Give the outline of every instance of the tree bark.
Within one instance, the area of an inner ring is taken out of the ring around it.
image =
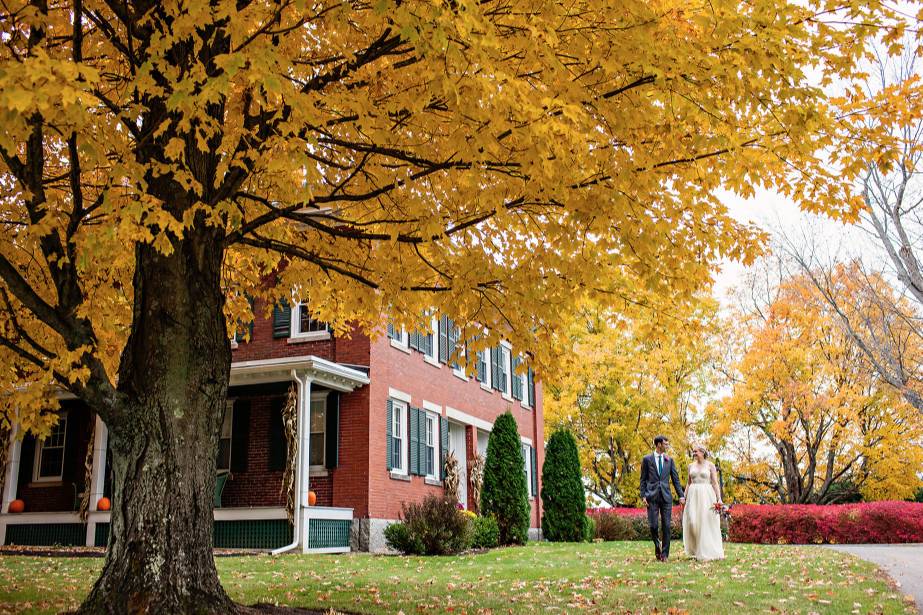
[[[230,346],[223,314],[224,297],[220,285],[221,254],[218,229],[192,230],[190,236],[174,242],[175,252],[165,257],[146,245],[138,248],[135,281],[135,310],[131,335],[121,359],[118,388],[127,400],[117,419],[109,424],[114,478],[109,546],[103,571],[79,611],[83,613],[231,613],[237,609],[220,585],[213,557],[213,498],[217,446],[229,379]]]

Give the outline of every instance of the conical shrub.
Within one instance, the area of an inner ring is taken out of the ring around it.
[[[586,539],[587,524],[585,495],[576,443],[573,435],[568,430],[560,430],[552,434],[547,444],[542,472],[542,482],[541,497],[543,505],[542,528],[543,538],[550,541],[582,541]]]
[[[499,541],[501,545],[524,544],[528,536],[530,509],[528,499],[524,461],[520,438],[515,420],[510,412],[506,412],[497,418],[489,437],[481,498],[481,514],[485,516],[493,515],[496,519],[499,529]]]

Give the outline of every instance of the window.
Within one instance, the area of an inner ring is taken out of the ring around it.
[[[433,414],[426,412],[424,421],[425,429],[424,440],[424,470],[426,477],[435,478],[436,474],[436,453],[437,417]]]
[[[299,303],[293,308],[291,322],[291,332],[290,336],[294,338],[298,337],[307,338],[325,339],[329,337],[329,327],[326,322],[318,320],[312,318],[310,311],[305,303]]]
[[[230,471],[231,448],[233,423],[233,401],[228,400],[221,428],[216,465],[217,471]]]
[[[391,342],[391,345],[396,347],[409,353],[409,338],[408,333],[401,328],[399,328],[390,322],[387,323],[387,335]]]
[[[510,349],[502,345],[498,347],[498,360],[497,364],[498,372],[497,379],[499,391],[504,394],[509,394],[510,390]]]
[[[406,457],[406,427],[407,407],[404,403],[393,401],[391,433],[392,442],[391,451],[392,457],[391,461],[392,471],[398,473],[407,474]]]
[[[522,443],[522,453],[524,460],[524,469],[526,477],[527,491],[530,497],[534,496],[532,485],[531,449],[531,446]]]
[[[67,424],[67,412],[60,414],[58,423],[53,427],[49,435],[37,443],[38,450],[35,456],[35,463],[33,471],[33,480],[37,482],[58,481],[62,480]]]
[[[486,385],[489,381],[489,364],[487,360],[487,350],[481,350],[476,353],[476,379],[481,383]]]
[[[317,468],[323,468],[325,464],[326,420],[326,393],[312,394],[310,413],[310,450],[309,454],[310,462],[310,466]]]

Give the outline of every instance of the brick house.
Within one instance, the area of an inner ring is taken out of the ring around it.
[[[520,359],[506,342],[476,356],[477,374],[469,378],[451,360],[456,338],[455,327],[447,318],[433,319],[430,333],[398,331],[391,327],[374,341],[357,330],[344,337],[334,336],[298,306],[273,309],[272,318],[257,317],[248,340],[234,341],[228,403],[218,455],[219,483],[215,496],[215,546],[277,550],[298,547],[305,551],[383,550],[383,527],[399,517],[402,503],[443,492],[443,457],[452,450],[462,469],[461,502],[469,508],[468,469],[476,454],[485,454],[489,432],[497,415],[510,409],[517,422],[522,442],[531,508],[530,534],[535,538],[540,527],[539,475],[543,456],[542,393],[530,370],[516,374]],[[38,441],[31,435],[10,440],[0,514],[0,544],[106,545],[109,512],[97,510],[98,499],[110,493],[105,424],[77,400],[61,399],[61,419],[48,438]],[[303,425],[296,483],[297,512],[294,525],[287,520],[281,484],[287,455],[281,411],[292,388],[297,394],[297,411]],[[88,516],[84,522],[76,512],[86,489],[90,491]],[[25,502],[25,513],[9,513],[10,503],[17,498]],[[317,499],[310,507],[309,490]]]

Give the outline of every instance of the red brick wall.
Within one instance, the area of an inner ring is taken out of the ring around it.
[[[226,483],[222,496],[222,504],[224,508],[236,507],[285,506],[285,498],[281,491],[283,471],[269,470],[269,461],[270,403],[273,398],[266,396],[247,397],[250,401],[250,426],[248,442],[248,458],[247,471],[233,473]]]
[[[451,368],[445,365],[438,367],[424,361],[422,353],[414,351],[409,354],[391,346],[389,338],[382,336],[371,344],[369,447],[369,515],[374,518],[394,519],[399,517],[402,502],[422,499],[427,493],[442,494],[443,488],[425,484],[423,477],[413,476],[409,482],[391,478],[386,466],[386,403],[390,387],[411,395],[411,405],[421,407],[424,400],[442,407],[443,417],[448,406],[492,424],[497,416],[509,409],[517,422],[520,434],[530,439],[537,450],[538,477],[540,490],[540,468],[543,461],[542,395],[540,386],[536,384],[537,410],[524,409],[518,400],[508,401],[495,391],[485,391],[475,379],[463,380],[454,375]],[[540,527],[540,498],[531,501],[531,527]]]
[[[368,516],[369,452],[369,386],[364,386],[351,393],[345,393],[340,395],[340,405],[339,466],[331,471],[333,491],[332,506],[354,508],[354,517],[359,518]]]

